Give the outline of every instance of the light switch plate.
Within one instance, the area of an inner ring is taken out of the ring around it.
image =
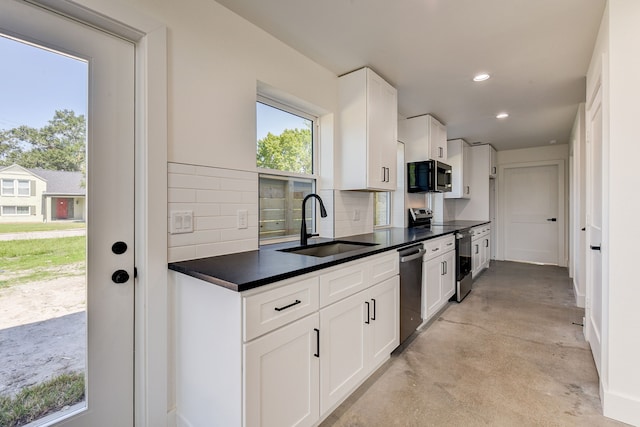
[[[237,228],[240,229],[247,229],[248,227],[248,211],[246,210],[238,210],[237,213]]]
[[[192,233],[194,229],[193,222],[193,211],[170,211],[170,233],[173,234]]]

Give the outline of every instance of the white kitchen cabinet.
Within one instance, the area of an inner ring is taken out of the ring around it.
[[[317,336],[319,329],[319,315],[315,313],[246,344],[244,354],[246,372],[245,377],[246,426],[312,426],[319,418],[319,361]]]
[[[470,146],[464,139],[455,139],[447,142],[448,149],[447,154],[448,157],[447,162],[452,168],[452,190],[443,194],[445,198],[459,199],[460,198],[466,199],[471,197],[471,186],[470,182],[471,176],[471,171]]]
[[[488,146],[490,147],[490,160],[489,175],[492,179],[493,178],[497,177],[497,152],[492,146]]]
[[[434,316],[448,301],[450,297],[454,295],[455,291],[455,271],[456,267],[455,248],[455,237],[451,235],[444,238],[431,240],[424,243],[424,247],[426,251],[423,264],[423,281],[422,285],[423,289],[423,319],[428,320]]]
[[[182,425],[243,426],[303,426],[316,425],[338,405],[382,363],[399,344],[399,261],[397,252],[390,251],[242,292],[236,292],[180,273],[170,272],[175,289],[176,417]]]
[[[320,310],[320,410],[323,414],[333,409],[379,366],[399,344],[399,276],[394,276],[370,288],[324,308]]]
[[[436,119],[430,115],[423,115],[401,120],[398,122],[399,132],[402,136],[402,140],[405,144],[405,162],[422,161],[430,159],[447,162],[447,138],[446,127]]]
[[[341,190],[367,190],[392,191],[396,189],[397,121],[397,91],[389,84],[369,68],[365,67],[339,77],[339,125],[341,141],[342,161]]]
[[[472,278],[476,278],[484,269],[488,268],[490,263],[491,243],[490,233],[491,229],[490,225],[485,225],[481,226],[475,227],[472,230]]]

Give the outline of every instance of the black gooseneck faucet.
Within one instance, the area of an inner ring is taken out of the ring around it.
[[[307,233],[306,221],[306,217],[305,206],[308,199],[312,197],[316,198],[319,202],[320,206],[320,211],[321,217],[327,217],[327,213],[321,197],[314,193],[310,193],[303,199],[302,206],[302,217],[300,237],[300,246],[306,246],[309,237],[318,236],[318,234]]]

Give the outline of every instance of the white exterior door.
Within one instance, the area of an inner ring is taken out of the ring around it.
[[[134,299],[134,45],[123,40],[40,8],[16,1],[3,1],[0,5],[0,32],[19,43],[24,42],[60,55],[86,62],[88,89],[87,139],[85,172],[87,200],[86,279],[83,290],[86,294],[86,329],[82,345],[86,345],[86,362],[84,372],[85,395],[82,403],[48,416],[37,425],[91,426],[133,426]]]
[[[565,265],[564,246],[564,168],[563,162],[546,162],[548,163],[506,165],[500,179],[504,189],[504,260],[559,265]]]
[[[602,102],[602,90],[600,86],[596,91],[594,98],[587,111],[587,192],[586,196],[587,202],[587,240],[589,247],[586,254],[587,268],[587,283],[585,307],[586,326],[585,324],[586,338],[590,343],[594,360],[599,373],[601,374],[602,342],[602,320],[603,300],[602,277],[602,257],[600,248],[602,240],[602,201],[603,197],[602,186],[603,179],[602,166],[602,137],[603,133]]]

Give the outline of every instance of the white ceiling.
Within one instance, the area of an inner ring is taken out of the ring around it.
[[[585,78],[606,0],[216,0],[221,4],[262,28],[277,38],[339,75],[367,65],[398,89],[399,114],[406,117],[430,113],[447,125],[448,139],[463,138],[470,142],[491,143],[498,150],[547,145],[552,140],[568,143],[578,104],[585,101]],[[488,72],[493,78],[481,83],[472,83],[472,77],[479,72]],[[498,121],[494,116],[504,110],[511,116]]]

